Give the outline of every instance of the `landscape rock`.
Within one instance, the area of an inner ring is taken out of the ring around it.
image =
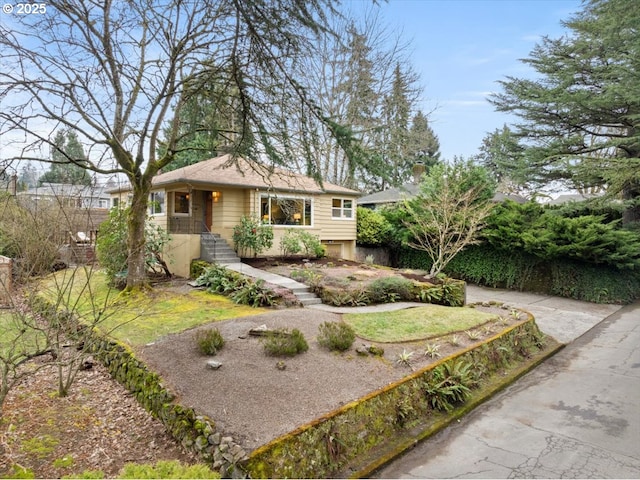
[[[211,369],[216,370],[220,369],[222,365],[222,363],[214,360],[208,360],[206,366]]]

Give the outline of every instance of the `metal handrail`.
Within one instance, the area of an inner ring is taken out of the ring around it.
[[[202,227],[203,225],[204,229],[201,233],[202,234],[208,235],[209,237],[213,239],[213,258],[216,259],[217,257],[216,247],[217,245],[217,240],[216,238],[208,227],[205,222],[202,222]]]

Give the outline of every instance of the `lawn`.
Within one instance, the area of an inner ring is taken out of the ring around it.
[[[468,307],[450,307],[435,305],[429,305],[422,307],[418,307],[390,312],[384,312],[353,314],[343,314],[343,320],[353,328],[358,336],[367,340],[384,343],[389,343],[413,341],[442,336],[450,333],[467,330],[498,319],[497,315],[479,311]]]
[[[224,296],[213,294],[198,290],[181,291],[160,287],[145,292],[125,293],[109,287],[104,272],[88,268],[66,269],[42,280],[40,294],[49,301],[78,314],[86,323],[94,325],[104,332],[121,341],[133,346],[144,345],[155,341],[164,336],[207,323],[263,313],[268,310],[236,304]]]

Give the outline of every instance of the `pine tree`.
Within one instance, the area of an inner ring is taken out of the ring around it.
[[[39,183],[54,183],[80,185],[91,185],[91,177],[87,169],[87,159],[84,149],[79,141],[76,133],[68,129],[66,130],[60,130],[56,133],[51,150],[51,162],[50,169],[39,178]]]
[[[510,77],[501,82],[503,92],[493,96],[491,101],[500,111],[516,113],[522,121],[516,125],[515,133],[526,140],[527,147],[524,152],[525,176],[537,185],[559,180],[575,188],[606,185],[609,196],[619,195],[627,205],[623,220],[626,225],[640,221],[640,83],[637,78],[640,73],[640,11],[635,0],[591,0],[585,4],[585,8],[565,23],[572,34],[558,39],[544,38],[524,61],[540,75],[540,79],[533,80]]]
[[[440,160],[440,146],[438,138],[429,124],[427,116],[420,110],[413,116],[411,127],[408,133],[407,144],[406,148],[408,157],[412,163],[421,163],[425,166],[427,171]]]

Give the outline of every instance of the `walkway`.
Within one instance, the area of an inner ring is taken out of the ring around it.
[[[499,301],[512,306],[525,309],[533,314],[540,329],[560,342],[568,343],[579,337],[601,321],[621,308],[619,305],[603,305],[546,295],[467,285],[467,303],[471,303],[487,301]],[[224,266],[230,269],[251,277],[262,279],[267,282],[290,289],[300,297],[304,297],[309,290],[306,285],[286,277],[255,268],[244,263],[233,263]],[[335,313],[364,313],[374,311],[391,311],[425,305],[421,303],[411,302],[398,302],[386,304],[360,307],[338,307],[321,304],[307,304],[307,308],[312,308]]]

